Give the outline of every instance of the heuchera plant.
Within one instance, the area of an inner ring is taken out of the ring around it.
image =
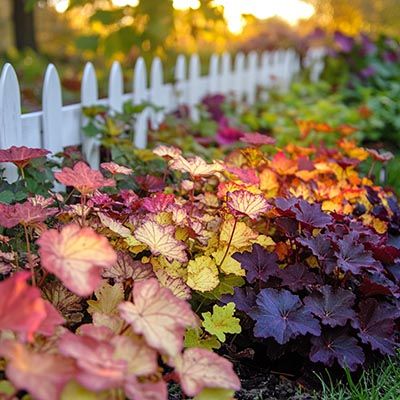
[[[11,398],[21,390],[27,391],[37,400],[76,398],[78,393],[95,393],[98,399],[167,399],[168,383],[179,383],[185,396],[230,399],[241,386],[230,362],[211,350],[217,349],[224,354],[235,346],[239,355],[242,344],[268,355],[272,345],[282,354],[293,350],[311,362],[330,366],[335,363],[353,370],[365,363],[372,354],[393,354],[396,344],[399,297],[398,279],[400,208],[392,193],[374,185],[369,176],[363,177],[356,171],[361,162],[375,155],[346,138],[339,139],[337,148],[288,146],[271,152],[271,138],[247,133],[223,160],[207,162],[199,156],[186,157],[178,148],[163,146],[142,154],[156,169],[145,174],[113,162],[101,165],[101,171],[95,171],[79,160],[55,173],[57,181],[66,186],[67,194],[49,191],[41,197],[27,191],[27,199],[1,204],[0,269],[0,349]],[[24,177],[20,171],[19,180],[14,184],[24,188]]]

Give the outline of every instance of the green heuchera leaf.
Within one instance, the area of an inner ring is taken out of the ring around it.
[[[1,380],[0,383],[0,394],[9,395],[13,395],[11,394],[15,393],[15,389],[12,384],[8,381],[4,380]]]
[[[202,293],[202,296],[208,299],[218,300],[225,294],[234,294],[234,288],[243,286],[245,282],[243,278],[235,275],[224,275],[219,277],[220,281],[219,285],[215,289],[211,291]]]
[[[221,307],[222,306],[214,305],[213,308],[213,315],[209,312],[203,313],[202,314],[204,320],[202,324],[206,331],[216,336],[221,342],[225,342],[226,338],[226,333],[240,333],[241,331],[240,320],[233,316],[235,309],[235,304],[231,302],[226,305]]]
[[[202,390],[202,392],[193,399],[196,400],[230,400],[234,398],[234,392],[233,390],[225,389],[209,388],[205,388],[207,389]]]
[[[209,336],[203,332],[202,328],[191,328],[186,331],[184,342],[185,348],[203,348],[211,350],[216,349],[220,349],[221,345],[215,335]]]

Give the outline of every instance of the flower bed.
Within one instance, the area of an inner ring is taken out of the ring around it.
[[[275,148],[267,135],[242,133],[239,146],[220,160],[208,162],[199,157],[185,157],[177,147],[159,146],[152,152],[135,152],[148,166],[138,163],[138,171],[112,162],[102,163],[102,172],[92,170],[72,152],[64,154],[64,167],[53,177],[68,189],[67,193],[51,191],[54,161],[44,159],[46,152],[19,147],[0,151],[1,161],[14,163],[19,168],[19,180],[12,184],[2,183],[1,223],[1,258],[0,307],[1,351],[7,383],[2,383],[11,397],[23,389],[39,400],[77,398],[81,395],[120,399],[167,398],[168,383],[178,382],[184,394],[199,399],[229,399],[241,386],[232,364],[240,371],[240,364],[249,362],[266,368],[281,360],[296,365],[298,377],[311,363],[313,369],[335,365],[355,370],[380,355],[394,354],[399,313],[398,269],[400,209],[393,193],[375,185],[368,176],[361,176],[357,168],[365,158],[386,159],[381,154],[358,147],[345,137],[339,139],[336,150],[321,146]]]

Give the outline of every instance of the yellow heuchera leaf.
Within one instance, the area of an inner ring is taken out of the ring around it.
[[[155,217],[155,221],[161,225],[169,225],[173,223],[172,214],[168,212],[159,212]]]
[[[259,235],[256,240],[252,241],[252,243],[257,243],[264,247],[273,246],[277,245],[276,244],[271,237],[264,235]]]
[[[237,249],[240,249],[248,246],[249,242],[250,241],[257,238],[257,234],[243,222],[237,222],[236,226],[231,243],[231,245]],[[221,242],[228,243],[231,237],[234,226],[234,222],[233,218],[229,218],[224,221],[221,228],[220,239]]]
[[[226,389],[212,388],[206,388],[193,399],[196,400],[235,400],[234,395],[235,391],[233,390]]]
[[[363,222],[368,225],[373,227],[377,233],[382,234],[386,233],[387,229],[387,224],[386,222],[374,217],[370,215],[364,215],[363,218]]]
[[[137,254],[143,251],[147,248],[147,246],[140,242],[133,236],[130,236],[124,239],[125,243],[129,246],[129,251],[134,254]]]
[[[237,261],[232,258],[231,256],[236,250],[232,248],[228,253],[224,260],[222,266],[220,264],[224,256],[226,251],[226,246],[212,253],[212,256],[222,272],[226,274],[231,274],[239,276],[245,276],[245,270],[241,268],[241,264]]]
[[[235,311],[235,305],[232,301],[224,306],[213,305],[213,314],[209,313],[211,312],[202,313],[203,320],[202,324],[206,331],[216,336],[221,342],[225,342],[226,338],[226,333],[240,333],[241,331],[240,320],[233,316]]]
[[[164,257],[161,256],[157,257],[151,257],[149,261],[152,265],[155,271],[160,270],[164,270],[172,277],[178,277],[182,278],[186,280],[187,278],[187,268],[183,267],[181,263],[175,260],[170,262]]]
[[[112,285],[105,283],[102,287],[95,291],[95,295],[97,300],[88,300],[87,302],[89,306],[87,311],[91,314],[97,312],[110,315],[116,313],[118,305],[124,300],[124,293],[123,284],[119,283]]]
[[[207,256],[200,256],[190,261],[187,268],[188,272],[188,277],[187,282],[188,286],[195,290],[203,292],[210,291],[217,287],[219,283],[218,273],[218,269],[214,260]]]
[[[326,211],[333,212],[337,212],[341,210],[342,205],[333,201],[329,200],[323,202],[321,207],[323,211],[328,212]]]

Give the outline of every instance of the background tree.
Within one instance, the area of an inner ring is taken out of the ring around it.
[[[12,5],[12,14],[13,26],[15,42],[15,46],[18,50],[22,50],[28,48],[28,47],[34,50],[37,50],[36,34],[35,27],[34,4],[32,1],[22,0],[10,0]]]

